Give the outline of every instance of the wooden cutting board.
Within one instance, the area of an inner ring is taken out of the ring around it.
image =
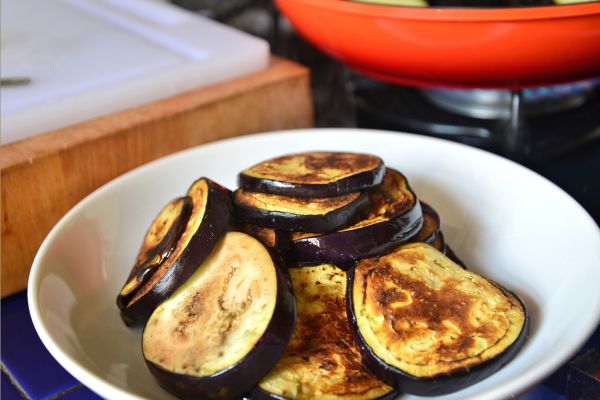
[[[310,127],[313,123],[313,113],[309,85],[309,73],[307,69],[289,61],[273,57],[267,68],[262,71],[123,111],[0,146],[2,232],[1,237],[1,296],[4,297],[26,288],[30,267],[40,244],[57,221],[80,200],[100,186],[131,169],[153,160],[183,149],[220,139],[264,131]]]

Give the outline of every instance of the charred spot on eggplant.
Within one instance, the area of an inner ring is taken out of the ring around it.
[[[390,398],[394,396],[393,388],[380,381],[366,368],[351,332],[345,309],[346,273],[330,263],[314,266],[289,270],[294,290],[298,310],[296,324],[290,341],[283,355],[267,375],[261,380],[252,396],[253,399],[294,399],[298,400],[319,398],[360,400]]]
[[[149,369],[166,390],[182,398],[232,399],[242,395],[254,387],[261,378],[272,368],[283,353],[292,333],[296,311],[293,293],[288,277],[278,261],[260,241],[244,233],[230,232],[223,236],[210,255],[195,271],[193,275],[166,300],[157,307],[147,322],[142,335],[142,350]]]
[[[319,197],[332,197],[363,190],[379,184],[383,178],[384,170],[384,164],[382,159],[374,155],[355,153],[331,152],[308,152],[287,155],[264,161],[241,172],[238,177],[238,183],[241,188],[258,192],[290,196],[314,198]]]
[[[398,171],[387,168],[382,184],[375,188],[370,195],[371,206],[368,214],[365,218],[350,226],[336,232],[320,235],[291,232],[291,240],[285,252],[285,259],[291,263],[306,264],[318,262],[330,262],[342,267],[348,267],[353,262],[359,259],[374,256],[390,250],[396,246],[409,240],[421,230],[423,222],[423,214],[420,203],[405,177]]]
[[[513,358],[525,342],[527,336],[529,320],[526,307],[518,297],[499,285],[461,267],[431,246],[423,243],[404,244],[389,254],[381,257],[361,260],[348,275],[348,313],[362,353],[370,368],[382,379],[403,392],[421,395],[441,395],[462,389],[491,375]]]
[[[200,178],[192,184],[187,193],[187,197],[192,200],[191,210],[181,234],[169,254],[156,267],[152,267],[143,277],[142,282],[132,292],[127,294],[126,301],[120,301],[122,319],[129,325],[143,323],[160,303],[171,294],[182,283],[193,274],[195,270],[209,254],[226,229],[232,213],[232,207],[229,192],[221,186],[206,178]]]
[[[260,193],[239,189],[234,192],[235,216],[242,222],[260,226],[286,230],[318,232],[330,232],[349,224],[366,210],[369,205],[369,198],[366,193],[356,192],[335,197],[309,198],[304,198]]]
[[[159,213],[152,222],[144,238],[134,265],[125,283],[117,297],[117,304],[119,309],[123,310],[135,292],[142,284],[146,282],[164,261],[173,251],[189,219],[193,207],[191,198],[186,196],[174,199],[167,204]]]

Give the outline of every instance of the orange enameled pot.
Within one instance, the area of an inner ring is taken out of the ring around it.
[[[278,7],[302,36],[326,53],[338,59],[349,67],[369,76],[405,85],[461,87],[518,88],[581,80],[600,76],[600,2],[536,7],[504,8],[425,8],[369,4],[342,0],[275,0]]]

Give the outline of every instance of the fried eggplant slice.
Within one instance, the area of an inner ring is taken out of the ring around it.
[[[207,259],[196,270],[193,275],[153,312],[146,324],[142,337],[142,350],[149,369],[164,389],[182,398],[234,399],[252,389],[258,382],[272,368],[283,353],[290,339],[295,322],[296,306],[289,277],[278,261],[261,242],[247,234],[239,232],[229,232],[224,235]]]
[[[304,198],[260,193],[239,189],[234,192],[235,215],[241,222],[288,231],[304,231],[324,233],[329,232],[350,224],[364,212],[369,206],[369,198],[366,192],[356,192],[335,197],[310,198]]]
[[[392,388],[379,380],[366,368],[351,332],[345,309],[346,275],[344,271],[329,263],[310,267],[289,269],[298,308],[297,321],[289,344],[281,358],[267,376],[262,379],[252,394],[252,399],[323,399],[334,400],[341,399],[360,400],[393,398],[395,393]]]
[[[188,221],[193,207],[191,198],[186,196],[174,199],[167,204],[159,213],[152,222],[145,236],[133,267],[125,283],[117,297],[117,304],[120,310],[123,310],[137,289],[151,277],[152,275],[174,250],[178,241],[181,236]]]
[[[382,180],[384,173],[384,161],[380,158],[369,154],[334,152],[307,152],[287,155],[264,161],[241,172],[238,176],[238,187],[251,191],[289,196],[312,198],[327,197],[333,197],[363,190],[378,185]]]
[[[326,262],[333,263],[343,268],[349,266],[356,260],[381,254],[411,239],[421,229],[423,222],[423,215],[420,203],[405,177],[398,171],[387,168],[382,184],[370,194],[371,208],[366,218],[351,226],[332,233],[321,235],[298,233],[292,233],[289,245],[285,252],[285,257],[288,262],[300,264],[308,264],[318,262]]]
[[[190,277],[211,251],[226,229],[232,214],[232,206],[229,191],[216,183],[206,178],[200,178],[192,184],[187,193],[192,203],[192,209],[184,229],[171,252],[157,267],[152,270],[150,276],[144,278],[143,282],[132,293],[128,294],[127,302],[121,309],[121,317],[127,325],[141,324],[146,321],[158,304],[172,294],[178,286]]]
[[[517,296],[499,285],[461,267],[428,244],[411,242],[382,257],[360,260],[348,275],[348,314],[362,353],[371,370],[388,383],[392,383],[402,392],[420,395],[440,395],[456,391],[479,381],[494,373],[513,358],[525,342],[528,333],[529,319],[525,305]]]

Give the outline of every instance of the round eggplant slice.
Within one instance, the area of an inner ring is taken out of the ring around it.
[[[252,394],[252,399],[293,399],[298,400],[322,398],[332,400],[341,399],[360,400],[393,398],[397,393],[390,387],[375,377],[365,366],[352,334],[346,314],[346,273],[330,263],[310,267],[289,269],[297,306],[297,321],[290,341],[283,355],[272,369],[260,382]]]
[[[144,329],[142,337],[142,350],[149,369],[164,389],[184,399],[232,399],[242,395],[254,387],[268,372],[282,355],[290,339],[295,322],[296,306],[288,273],[262,243],[249,235],[239,232],[228,232],[221,240],[207,259],[197,268],[195,273],[152,313]]]
[[[134,292],[129,295],[128,300],[121,312],[121,316],[126,324],[131,325],[145,322],[158,304],[172,294],[177,287],[191,276],[197,268],[208,255],[226,229],[232,213],[232,208],[229,191],[216,183],[206,178],[200,178],[192,184],[187,193],[192,202],[192,209],[186,225],[175,246],[168,256],[160,263]]]
[[[526,307],[518,297],[499,285],[461,267],[431,246],[423,243],[404,244],[387,256],[361,260],[348,275],[347,297],[348,315],[365,361],[375,374],[402,392],[420,395],[441,395],[456,391],[480,381],[494,373],[513,358],[525,342],[528,334],[529,319]]]
[[[306,264],[318,262],[329,262],[344,267],[348,267],[356,260],[381,254],[411,239],[421,229],[423,222],[423,215],[420,203],[405,177],[397,171],[388,168],[382,183],[371,194],[371,210],[366,218],[351,226],[336,232],[322,235],[291,233],[292,238],[285,252],[285,259],[291,263]]]
[[[282,156],[259,163],[241,172],[238,177],[239,187],[251,191],[289,196],[313,198],[324,197],[332,197],[359,191],[378,185],[382,180],[384,173],[384,163],[381,158],[368,154],[333,152],[308,152]]]
[[[147,281],[158,268],[168,257],[173,251],[187,224],[193,207],[191,198],[186,196],[172,200],[160,211],[153,221],[145,236],[133,267],[128,277],[117,298],[117,304],[119,309],[123,310],[135,292],[141,285]]]
[[[290,231],[306,231],[322,233],[330,232],[350,224],[364,212],[369,206],[369,198],[366,192],[362,193],[356,192],[335,197],[311,198],[302,198],[253,192],[238,188],[234,193],[235,216],[244,223]]]

